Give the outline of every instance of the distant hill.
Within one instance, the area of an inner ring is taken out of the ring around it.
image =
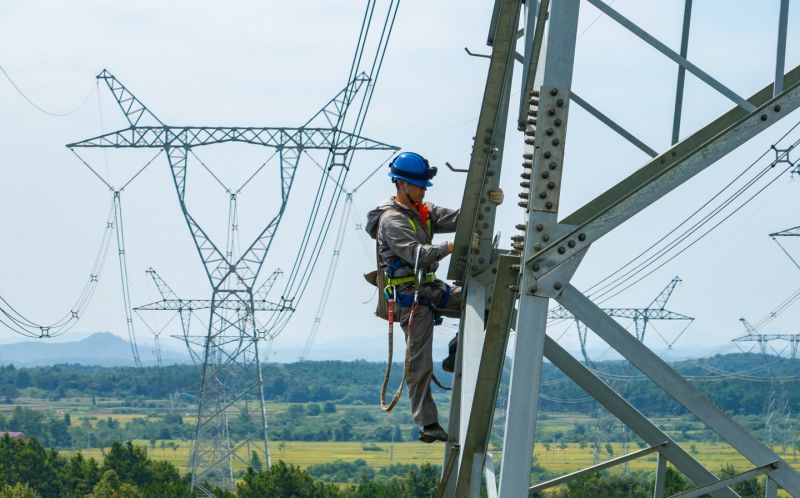
[[[30,367],[69,363],[110,367],[115,366],[130,366],[134,364],[131,349],[128,342],[116,335],[106,332],[99,332],[80,340],[71,342],[50,342],[45,340],[27,341],[0,345],[0,365],[12,364],[18,367]],[[162,360],[163,364],[190,363],[189,355],[162,349]],[[152,365],[156,363],[149,346],[145,347],[140,346],[139,353],[142,363],[146,365]]]

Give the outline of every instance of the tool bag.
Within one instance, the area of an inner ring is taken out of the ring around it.
[[[375,315],[382,319],[387,320],[389,319],[388,306],[388,299],[385,290],[385,281],[386,277],[385,272],[378,262],[376,270],[363,274],[366,281],[377,288],[378,299],[377,300]]]

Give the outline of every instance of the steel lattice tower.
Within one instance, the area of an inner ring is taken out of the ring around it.
[[[167,157],[181,209],[211,286],[212,296],[206,303],[210,314],[207,334],[201,337],[186,337],[187,342],[200,347],[202,370],[197,399],[198,408],[194,444],[190,459],[193,489],[207,496],[213,496],[211,486],[232,489],[234,463],[250,466],[250,454],[242,455],[244,448],[256,447],[260,461],[270,464],[269,445],[259,344],[265,340],[267,332],[257,325],[255,314],[261,310],[280,310],[293,305],[289,302],[268,303],[257,297],[256,282],[284,213],[303,150],[326,150],[328,158],[324,174],[333,169],[348,168],[353,150],[376,150],[393,151],[395,147],[343,131],[342,124],[347,110],[361,88],[370,82],[364,74],[355,78],[304,125],[299,127],[210,127],[166,125],[109,72],[104,70],[96,77],[106,83],[129,124],[127,128],[67,145],[71,148],[141,148],[162,149]],[[234,255],[214,242],[192,214],[186,202],[186,183],[192,148],[228,142],[239,142],[277,149],[280,166],[281,203],[277,213],[241,255]],[[232,443],[229,431],[229,415],[245,412],[250,416],[250,402],[257,404],[257,415],[243,438]],[[160,306],[177,305],[165,297]]]

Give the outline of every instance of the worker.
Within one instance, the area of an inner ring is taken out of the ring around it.
[[[408,365],[407,382],[413,420],[420,427],[419,440],[428,443],[447,440],[447,434],[440,424],[436,405],[432,397],[430,384],[433,374],[432,346],[434,324],[441,321],[441,317],[461,318],[461,287],[450,286],[435,276],[440,261],[453,252],[453,241],[433,242],[434,234],[455,232],[459,211],[423,202],[427,188],[433,185],[431,181],[438,171],[422,155],[412,152],[402,152],[391,161],[389,175],[395,186],[395,195],[384,201],[368,213],[366,230],[376,242],[377,262],[385,274],[385,285],[395,287],[399,307],[397,319],[406,335],[408,347]],[[450,342],[449,355],[443,362],[443,369],[453,372],[457,339]],[[490,200],[498,205],[502,202],[503,190],[495,189],[490,194]],[[408,326],[416,289],[418,296],[410,331]]]

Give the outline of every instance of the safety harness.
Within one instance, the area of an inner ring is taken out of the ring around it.
[[[410,344],[413,320],[417,308],[420,303],[435,312],[435,308],[427,298],[419,296],[419,291],[422,283],[436,281],[435,273],[422,274],[419,264],[421,246],[418,246],[415,257],[414,273],[408,276],[393,278],[394,272],[406,265],[400,258],[386,267],[386,285],[383,291],[388,303],[388,362],[381,388],[380,401],[382,410],[389,412],[395,407],[401,396],[408,374],[410,359]],[[393,351],[393,335],[396,303],[406,307],[410,307],[406,337],[406,348],[402,378],[398,387],[388,404],[386,401],[386,394],[392,367]],[[414,295],[398,294],[397,287],[410,283],[414,284]],[[432,222],[426,210],[423,217],[426,224],[428,236],[432,239],[433,233]],[[440,309],[446,305],[450,295],[450,287],[445,285],[445,292],[439,304]],[[432,381],[443,390],[452,390],[440,382],[436,376],[432,373]],[[406,216],[416,235],[417,231],[417,225],[410,216]],[[441,323],[441,317],[437,317],[435,324]]]

